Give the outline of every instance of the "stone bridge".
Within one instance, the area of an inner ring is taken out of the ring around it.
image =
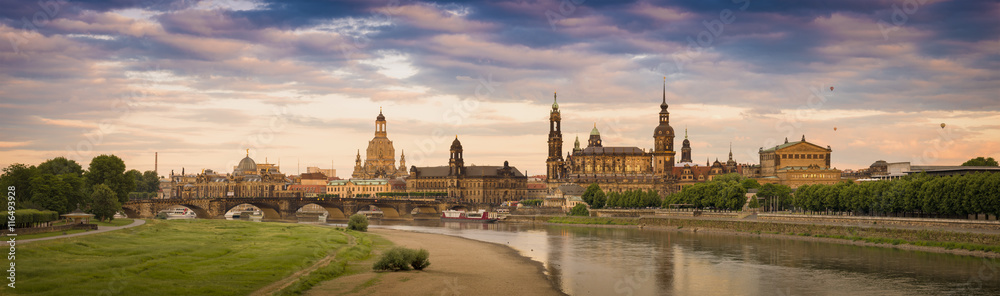
[[[314,204],[323,208],[329,213],[328,220],[346,220],[350,215],[369,208],[369,206],[377,206],[383,213],[383,217],[387,219],[414,219],[414,213],[421,217],[439,217],[442,211],[452,209],[474,211],[481,209],[492,210],[493,205],[422,199],[331,198],[225,198],[179,199],[167,199],[132,200],[123,204],[123,210],[126,216],[134,218],[152,218],[159,212],[177,206],[184,206],[194,211],[198,218],[209,219],[223,219],[228,211],[240,205],[248,204],[260,208],[263,213],[263,220],[297,220],[296,212],[304,206]]]

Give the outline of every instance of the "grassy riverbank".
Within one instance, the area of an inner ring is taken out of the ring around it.
[[[156,295],[246,295],[310,266],[329,255],[337,254],[330,264],[318,267],[317,271],[302,279],[321,281],[341,274],[347,262],[369,256],[371,243],[366,234],[338,230],[333,228],[308,225],[198,219],[200,220],[150,220],[146,225],[100,234],[19,245],[17,251],[17,290],[4,289],[4,294],[87,295],[111,294]],[[293,282],[287,291],[292,293],[311,287]]]
[[[931,229],[905,229],[886,227],[838,225],[820,225],[763,221],[748,221],[666,218],[618,218],[596,217],[556,217],[548,219],[547,223],[591,225],[642,225],[646,227],[660,227],[670,229],[710,229],[748,233],[799,236],[868,242],[873,244],[908,245],[987,252],[1000,253],[1000,235],[980,233],[962,233]]]

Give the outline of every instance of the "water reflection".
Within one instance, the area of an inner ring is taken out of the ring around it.
[[[876,295],[996,295],[1000,293],[1000,260],[941,254],[795,240],[717,234],[613,228],[596,228],[515,224],[484,224],[431,221],[402,222],[396,221],[382,221],[373,227],[380,227],[451,235],[512,246],[525,256],[543,263],[548,277],[566,293],[573,295],[840,295],[848,294]]]

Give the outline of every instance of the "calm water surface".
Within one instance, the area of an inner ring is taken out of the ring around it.
[[[1000,295],[1000,260],[921,252],[772,238],[746,237],[719,234],[613,228],[512,224],[480,224],[433,221],[381,222],[377,227],[450,235],[512,246],[525,256],[544,264],[546,274],[561,290],[571,295]]]

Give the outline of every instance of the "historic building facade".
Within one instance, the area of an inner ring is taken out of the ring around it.
[[[653,149],[649,151],[636,147],[623,147],[605,146],[596,125],[589,136],[587,148],[581,148],[577,137],[572,151],[564,160],[561,156],[562,150],[561,113],[555,96],[550,115],[550,130],[548,138],[547,179],[550,191],[564,184],[575,183],[584,186],[595,182],[605,191],[622,192],[633,189],[643,190],[654,189],[664,195],[677,190],[674,173],[675,156],[674,145],[674,131],[669,122],[668,106],[665,100],[665,83],[658,119],[658,124],[653,131]]]
[[[841,180],[841,171],[830,167],[832,149],[828,146],[824,148],[818,145],[807,142],[803,134],[801,141],[789,142],[786,137],[784,144],[767,149],[761,148],[759,152],[760,162],[760,176],[758,180],[761,184],[774,183],[785,185],[795,188],[802,185],[823,184],[835,184]]]
[[[345,198],[368,197],[376,197],[376,193],[390,192],[392,191],[392,187],[389,181],[384,179],[365,180],[359,179],[354,179],[350,180],[337,180],[329,181],[326,187],[326,194],[332,195],[335,197]]]
[[[278,166],[270,163],[257,163],[249,157],[249,151],[246,157],[240,161],[231,174],[220,174],[208,169],[197,175],[187,175],[183,173],[175,176],[171,171],[171,198],[211,198],[234,197],[238,198],[275,197],[288,194],[284,189],[291,183],[284,174],[280,172]]]
[[[525,197],[527,192],[527,177],[514,167],[509,166],[509,163],[505,161],[503,166],[464,166],[464,152],[457,135],[450,148],[449,166],[425,167],[411,166],[409,176],[406,180],[406,187],[408,192],[446,192],[447,196],[473,202],[497,204],[507,201],[516,201]]]
[[[405,155],[401,151],[399,167],[395,167],[395,152],[392,142],[387,137],[385,116],[380,112],[376,119],[375,128],[375,137],[370,141],[366,151],[366,157],[363,163],[361,158],[360,149],[358,152],[352,178],[357,179],[390,179],[406,175],[407,173],[405,165]]]

